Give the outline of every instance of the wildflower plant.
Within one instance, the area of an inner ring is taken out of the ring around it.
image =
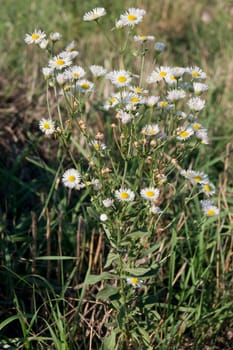
[[[162,319],[158,312],[159,296],[153,307],[146,302],[149,294],[159,293],[156,282],[159,278],[160,271],[170,258],[174,252],[167,250],[161,253],[163,242],[172,240],[177,231],[185,240],[185,233],[179,231],[186,220],[198,221],[203,214],[199,227],[209,219],[219,215],[219,209],[214,203],[215,187],[205,172],[193,168],[191,159],[194,152],[209,143],[207,131],[204,126],[205,93],[209,88],[203,81],[207,75],[198,67],[161,66],[157,64],[156,57],[163,52],[165,45],[159,42],[153,44],[155,37],[151,35],[137,34],[136,27],[142,22],[146,12],[142,9],[130,8],[122,14],[109,34],[108,41],[118,48],[121,66],[108,68],[94,63],[88,68],[79,60],[78,49],[73,41],[61,52],[56,52],[56,42],[61,39],[60,33],[52,33],[47,36],[41,29],[25,36],[25,43],[41,45],[42,40],[48,40],[45,50],[48,54],[48,66],[41,68],[47,89],[48,115],[43,117],[39,123],[39,128],[45,136],[57,139],[64,154],[60,175],[60,185],[65,187],[69,196],[75,193],[87,193],[89,200],[88,209],[99,226],[105,233],[105,242],[108,253],[103,268],[103,273],[98,276],[92,275],[87,276],[86,283],[93,284],[103,281],[104,288],[97,294],[97,298],[108,300],[111,317],[110,323],[112,331],[106,333],[105,344],[111,341],[114,349],[123,348],[124,344],[130,344],[136,348],[142,346],[150,349],[158,340],[154,330]],[[100,26],[106,32],[102,23],[107,14],[104,8],[97,8],[83,15],[83,20]],[[98,114],[108,121],[108,126],[103,124],[100,131],[88,116],[95,115],[95,107],[100,105]],[[150,47],[153,51],[155,56],[154,66],[149,74],[145,74],[145,61]],[[116,46],[111,35],[116,35],[116,41],[124,36],[118,36],[118,30],[125,34],[125,41]],[[56,111],[52,111],[49,98],[53,95],[56,102]],[[123,64],[126,53],[133,63]],[[154,314],[153,327],[149,324]],[[109,95],[103,94],[104,86]],[[170,302],[169,295],[163,302]],[[135,57],[139,65],[133,64]]]

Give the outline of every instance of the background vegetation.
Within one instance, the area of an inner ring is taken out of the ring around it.
[[[217,187],[219,205],[222,213],[216,224],[208,229],[208,237],[212,237],[206,246],[206,263],[209,269],[206,275],[194,265],[189,270],[192,275],[192,287],[201,282],[205,285],[190,296],[186,289],[191,288],[184,276],[179,284],[174,283],[182,272],[182,245],[177,245],[176,260],[172,277],[167,270],[158,282],[162,288],[169,279],[176,286],[170,295],[174,303],[181,298],[187,309],[166,310],[160,305],[156,339],[158,349],[233,349],[233,304],[232,300],[233,242],[232,234],[233,222],[233,190],[232,122],[233,80],[233,5],[231,1],[184,0],[138,1],[71,1],[2,0],[0,20],[0,88],[0,158],[1,224],[0,257],[1,266],[0,293],[0,345],[5,341],[14,348],[31,349],[48,349],[48,343],[54,349],[98,349],[106,334],[105,321],[109,319],[109,312],[102,300],[96,301],[95,296],[103,286],[99,283],[90,286],[85,284],[86,270],[96,274],[101,273],[107,252],[103,236],[94,219],[87,222],[85,213],[79,205],[75,205],[75,198],[67,199],[64,195],[64,191],[53,182],[57,164],[53,157],[56,146],[45,140],[38,130],[38,121],[47,113],[41,68],[46,62],[41,51],[24,45],[24,35],[38,27],[47,32],[57,31],[63,34],[63,44],[76,39],[81,60],[87,66],[91,64],[102,64],[112,68],[119,58],[111,50],[96,26],[83,22],[82,17],[85,12],[97,6],[104,6],[109,14],[106,20],[110,25],[128,7],[142,7],[148,12],[142,27],[144,34],[156,35],[156,40],[166,42],[167,49],[163,57],[163,64],[175,66],[199,66],[207,73],[209,89],[203,124],[208,127],[211,144],[191,160],[197,164],[204,164],[203,168]],[[36,259],[47,255],[61,257],[53,260]],[[104,128],[104,121],[99,118],[97,122],[99,128]],[[188,233],[194,230],[187,222],[185,228]],[[152,298],[150,303],[158,303],[157,299]],[[56,192],[51,192],[51,186],[56,188]]]

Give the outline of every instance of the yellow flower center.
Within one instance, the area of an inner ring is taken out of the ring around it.
[[[100,144],[96,143],[93,145],[96,150],[100,150]]]
[[[147,191],[146,194],[148,197],[153,197],[155,193],[153,192],[155,191]]]
[[[122,192],[120,195],[121,198],[124,199],[128,199],[129,198],[129,194],[126,192]]]
[[[74,175],[70,175],[68,178],[69,183],[70,182],[74,182],[76,178],[75,177]]]
[[[194,180],[197,182],[201,181],[201,177],[197,175],[198,176],[194,176]]]
[[[202,127],[198,124],[194,124],[193,127],[193,129],[198,130]]]
[[[88,89],[89,88],[89,84],[88,83],[84,83],[80,86],[84,89]]]
[[[159,74],[161,77],[165,77],[167,74],[168,73],[164,71],[160,71]]]
[[[137,87],[133,90],[137,93],[141,93],[142,92],[142,88],[138,87]]]
[[[112,98],[111,97],[109,101],[111,101],[109,102],[113,104],[116,100],[117,99],[113,97]]]
[[[132,103],[136,103],[139,102],[139,98],[137,97],[132,97],[131,100]]]
[[[193,71],[192,74],[193,77],[197,77],[201,74],[197,71]]]
[[[31,36],[32,40],[37,40],[39,38],[39,34],[35,33],[34,32]]]
[[[159,107],[167,107],[168,105],[169,104],[165,101],[161,101],[159,105],[161,106]]]
[[[73,76],[75,79],[79,78],[79,73],[77,72],[75,72],[74,71]]]
[[[204,189],[208,192],[212,191],[211,190],[210,186],[208,184],[204,186]]]
[[[116,79],[121,83],[124,83],[126,81],[126,77],[124,76],[120,76]]]
[[[171,75],[170,78],[171,81],[175,81],[176,79],[174,75]]]
[[[183,132],[180,132],[179,136],[180,134],[180,137],[186,137],[190,134],[186,131],[181,131]]]
[[[130,21],[134,21],[138,18],[134,15],[131,14],[127,16],[128,20]]]
[[[143,35],[141,35],[139,36],[142,41],[145,41],[147,38],[147,36]]]
[[[138,279],[136,278],[131,278],[131,282],[134,286],[135,285],[138,283]]]
[[[58,59],[57,58],[56,63],[58,66],[61,66],[66,62],[62,59]]]
[[[210,209],[207,211],[207,215],[210,216],[214,216],[216,213],[214,209]]]
[[[86,181],[85,184],[86,186],[90,186],[91,184],[91,182],[90,181]]]
[[[45,121],[44,126],[43,124],[44,129],[49,130],[50,128],[50,124],[46,122]]]

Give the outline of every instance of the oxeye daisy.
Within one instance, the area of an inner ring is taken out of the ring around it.
[[[129,189],[124,188],[120,188],[120,189],[115,191],[115,197],[119,200],[123,202],[129,202],[134,200],[135,196],[134,192]]]
[[[43,67],[42,69],[42,73],[44,77],[46,80],[50,79],[53,75],[54,70],[52,68],[48,67]]]
[[[182,77],[185,72],[186,71],[184,67],[174,67],[172,68],[171,69],[171,73],[175,78],[179,78]]]
[[[130,86],[129,89],[131,91],[134,93],[139,94],[147,94],[148,92],[148,90],[146,90],[138,86]]]
[[[190,109],[194,111],[198,111],[197,112],[202,110],[205,106],[205,100],[203,100],[198,97],[193,97],[195,98],[191,98],[187,103]]]
[[[133,116],[131,114],[124,111],[123,110],[119,110],[116,117],[120,119],[123,124],[126,124],[130,122],[133,118]]]
[[[196,132],[202,129],[203,128],[201,124],[196,122],[193,123],[189,126]]]
[[[135,105],[136,104],[143,104],[145,101],[144,97],[138,94],[130,92],[125,98],[124,101],[125,104],[131,104]]]
[[[76,46],[76,42],[74,40],[72,41],[66,46],[65,51],[68,52],[73,52],[74,51]]]
[[[193,84],[193,88],[194,92],[196,95],[200,95],[201,93],[206,91],[208,90],[208,86],[205,84],[197,82],[194,82]]]
[[[194,171],[190,170],[189,173],[190,177],[189,175],[189,180],[194,184],[198,183],[199,184],[204,184],[209,183],[208,176],[208,175],[203,172],[199,171]]]
[[[100,7],[96,7],[98,8],[95,8],[88,12],[84,14],[83,19],[85,21],[92,21],[97,20],[101,17],[105,16],[106,15],[106,11],[105,8]]]
[[[78,80],[76,84],[77,91],[78,90],[79,90],[85,93],[87,93],[93,91],[94,87],[94,84],[88,80],[84,79],[80,80]]]
[[[100,142],[101,141],[95,140],[94,140],[90,142],[90,145],[98,152],[100,152],[106,150],[106,148],[107,148],[105,144]]]
[[[112,206],[114,202],[114,200],[110,198],[107,198],[102,201],[102,202],[104,206],[104,207],[108,208]]]
[[[165,100],[162,100],[157,103],[157,108],[161,110],[169,110],[173,108],[174,106],[174,105],[169,103],[169,102]]]
[[[40,30],[36,30],[36,29],[30,34],[26,34],[24,39],[25,43],[29,45],[30,44],[39,44],[46,36],[45,32],[44,32]]]
[[[160,128],[159,128],[158,124],[149,124],[144,126],[141,132],[142,132],[142,134],[149,136],[153,136],[158,134],[160,132]]]
[[[66,70],[67,75],[68,73],[69,79],[73,79],[75,80],[83,78],[86,73],[84,69],[80,66],[75,66],[77,65],[73,66]]]
[[[169,73],[165,78],[166,83],[170,86],[175,86],[177,85],[177,81],[176,77],[172,74]]]
[[[55,56],[49,60],[49,66],[50,68],[60,70],[69,66],[72,64],[71,57],[69,53],[64,51],[59,54],[60,55]]]
[[[51,32],[49,36],[51,40],[51,41],[55,42],[61,40],[62,36],[59,32],[52,32],[52,34]]]
[[[166,98],[170,101],[176,101],[182,99],[186,96],[186,92],[184,90],[178,89],[174,89],[169,91],[168,92],[167,96]]]
[[[134,41],[136,42],[143,43],[147,42],[152,41],[156,38],[155,37],[151,35],[135,35],[134,37]]]
[[[113,84],[118,87],[124,87],[128,85],[129,85],[130,82],[132,78],[131,79],[130,73],[124,70],[120,70],[118,71],[114,71],[110,72],[107,74],[107,78],[110,79]]]
[[[145,10],[136,8],[129,8],[125,13],[120,16],[120,20],[119,21],[122,27],[123,26],[133,26],[137,24],[142,21],[144,16],[146,12]]]
[[[100,77],[105,75],[107,71],[105,68],[99,65],[91,65],[89,68],[92,73],[95,77]]]
[[[215,194],[215,187],[213,183],[209,182],[208,183],[202,184],[202,190],[207,196],[207,197],[211,196]]]
[[[130,278],[126,278],[127,283],[135,288],[140,287],[142,286],[143,282],[144,281],[137,279],[139,278],[133,277],[128,277]]]
[[[201,129],[197,131],[196,132],[196,136],[199,140],[200,139],[202,144],[209,144],[209,141],[207,129],[201,128],[203,129]]]
[[[161,212],[161,211],[160,207],[156,206],[157,205],[152,204],[149,211],[153,214],[160,214]]]
[[[180,140],[185,140],[189,138],[190,136],[194,134],[194,132],[192,128],[190,127],[186,128],[182,128],[182,129],[178,131],[177,135],[177,139]]]
[[[62,181],[64,185],[65,186],[69,188],[74,188],[78,185],[80,184],[81,179],[80,174],[76,169],[72,168],[67,170],[66,170],[64,174],[63,173]]]
[[[150,201],[154,201],[154,200],[158,199],[159,195],[159,193],[160,193],[158,189],[153,187],[149,187],[142,189],[140,192],[141,197],[145,199]]]
[[[55,130],[55,124],[51,119],[47,119],[43,118],[44,119],[40,120],[39,125],[40,130],[47,135],[53,134]]]
[[[199,203],[201,203],[202,209],[203,212],[206,216],[211,217],[218,215],[220,211],[213,203],[211,200],[203,200]]]
[[[161,66],[155,69],[148,78],[147,81],[149,83],[155,83],[160,81],[164,79],[170,74],[171,74],[171,69],[169,67]]]
[[[160,98],[159,96],[149,96],[147,97],[145,102],[148,107],[154,107],[158,102]]]
[[[206,77],[206,73],[202,71],[199,67],[195,66],[196,67],[191,67],[186,69],[186,72],[191,75],[193,79],[205,79]]]

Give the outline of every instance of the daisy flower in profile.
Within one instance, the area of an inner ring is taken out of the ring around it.
[[[50,36],[49,36],[52,41],[55,42],[61,40],[62,36],[59,32],[54,32],[50,33]]]
[[[76,169],[72,168],[67,170],[66,170],[62,177],[62,181],[64,185],[65,186],[69,188],[74,188],[80,184],[81,179],[80,174]]]
[[[157,205],[152,204],[152,206],[151,206],[149,211],[153,214],[160,214],[162,212],[160,208],[161,207],[155,206]]]
[[[55,130],[55,124],[51,119],[47,119],[43,118],[39,123],[39,127],[42,132],[47,135],[53,134]]]
[[[107,198],[102,201],[102,202],[104,206],[104,207],[108,208],[112,206],[114,202],[114,200],[110,198]]]
[[[133,118],[133,116],[129,113],[126,112],[122,110],[119,110],[117,114],[116,118],[120,119],[123,124],[126,124],[130,122]]]
[[[99,19],[99,18],[105,16],[106,14],[106,12],[105,8],[99,7],[98,8],[94,8],[94,9],[84,14],[83,19],[85,21],[95,21]]]
[[[178,89],[175,89],[168,91],[167,98],[166,96],[167,100],[172,101],[176,101],[182,99],[186,96],[186,92],[184,90]]]
[[[73,52],[75,50],[76,46],[76,42],[74,40],[72,41],[66,46],[65,51],[68,52]]]
[[[139,104],[144,104],[145,100],[143,96],[142,95],[131,92],[129,92],[129,94],[125,97],[124,102],[126,104],[134,104],[132,105]]]
[[[193,89],[195,94],[198,95],[199,95],[204,92],[208,90],[208,85],[202,83],[196,82],[194,82],[193,85]]]
[[[77,90],[79,90],[85,93],[87,93],[93,91],[94,87],[94,84],[88,80],[84,79],[77,81],[76,86]]]
[[[199,203],[201,203],[202,210],[205,215],[209,217],[212,217],[218,215],[220,211],[214,204],[213,206],[213,202],[210,200],[203,200]]]
[[[69,53],[64,51],[59,54],[60,55],[55,56],[49,60],[49,66],[50,68],[60,70],[69,66],[72,64],[71,57]]]
[[[120,20],[116,23],[120,22],[121,27],[126,26],[133,26],[139,23],[143,20],[143,18],[146,13],[146,11],[142,9],[134,8],[129,8],[125,13],[120,16]]]
[[[92,74],[96,77],[100,77],[105,75],[107,71],[105,68],[99,65],[91,65],[89,68]]]
[[[45,32],[44,32],[40,30],[36,30],[36,29],[30,34],[26,34],[24,39],[25,43],[29,45],[30,44],[39,44],[46,36]]]
[[[115,191],[115,197],[120,201],[125,202],[129,202],[134,200],[135,196],[134,192],[129,189],[124,188],[120,188],[120,189]]]
[[[142,88],[143,87],[135,86],[129,86],[129,90],[134,93],[137,94],[147,94],[148,92],[149,91]]]
[[[185,68],[183,67],[173,67],[171,70],[172,75],[176,78],[181,78],[185,72]]]
[[[158,199],[159,195],[159,193],[160,193],[158,189],[153,187],[147,187],[143,189],[140,192],[141,197],[145,199],[150,201],[154,201],[154,200]]]
[[[189,138],[190,136],[194,134],[194,132],[192,128],[190,127],[186,128],[182,128],[181,131],[180,129],[177,135],[177,139],[180,140],[185,140]]]
[[[136,42],[143,43],[152,41],[156,38],[154,36],[150,35],[135,35],[134,37],[134,41]]]
[[[110,79],[113,84],[118,87],[124,87],[128,85],[129,85],[130,82],[132,78],[131,79],[130,73],[124,70],[120,70],[118,71],[114,71],[110,72],[107,74],[107,78]]]
[[[160,132],[160,128],[159,128],[158,124],[148,124],[144,126],[141,132],[143,134],[148,136],[152,136],[156,135]]]
[[[198,111],[197,112],[202,110],[205,106],[205,100],[203,100],[198,97],[196,97],[189,99],[189,101],[187,103],[190,109],[194,111]]]
[[[211,196],[215,194],[215,187],[213,183],[209,182],[208,183],[202,184],[202,190],[207,196],[207,197]]]
[[[46,80],[50,79],[53,75],[54,70],[51,68],[47,67],[43,67],[42,69],[42,73],[44,77]]]
[[[204,144],[209,144],[208,132],[207,129],[201,128],[203,129],[201,129],[197,131],[196,132],[196,137],[201,140],[201,143]]]
[[[128,277],[130,278],[126,278],[127,284],[128,284],[134,287],[134,288],[138,288],[136,287],[140,288],[142,286],[143,282],[144,281],[137,279],[139,278],[133,277]]]
[[[191,67],[186,69],[186,72],[191,75],[193,79],[205,79],[206,77],[206,73],[202,71],[199,67],[195,66],[196,67]]]
[[[145,102],[148,107],[154,107],[158,102],[160,98],[159,96],[148,96]]]

